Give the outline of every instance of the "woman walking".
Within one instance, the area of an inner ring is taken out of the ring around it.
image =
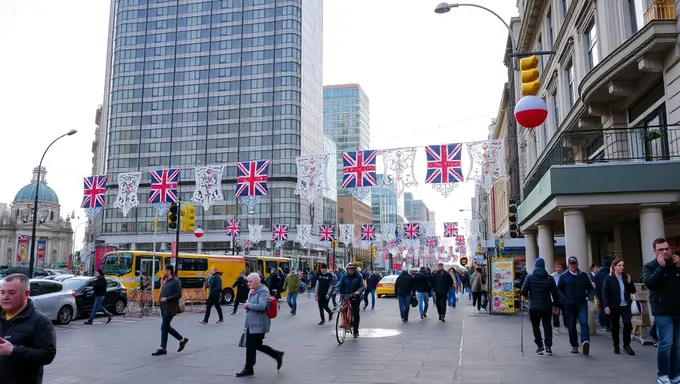
[[[635,293],[636,289],[629,274],[625,273],[624,268],[625,268],[624,261],[620,258],[616,258],[612,263],[613,272],[605,278],[602,289],[602,305],[606,314],[610,316],[612,336],[614,349],[614,354],[620,354],[619,341],[619,337],[620,319],[623,323],[623,348],[626,353],[630,355],[636,355],[630,346],[632,328],[631,317],[631,294]]]
[[[454,286],[449,288],[448,299],[447,299],[449,308],[456,308],[456,297],[458,288],[461,284],[460,277],[453,267],[450,267],[448,271],[452,278],[454,282]]]
[[[107,282],[104,274],[102,269],[98,269],[95,273],[96,278],[93,283],[93,287],[94,303],[89,319],[83,324],[88,325],[92,325],[97,312],[101,311],[108,317],[107,322],[108,323],[112,322],[113,315],[104,308],[102,304],[107,292]]]

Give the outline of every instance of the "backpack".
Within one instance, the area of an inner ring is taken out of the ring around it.
[[[265,312],[267,316],[271,319],[276,318],[278,311],[278,302],[276,298],[272,296],[270,296],[269,300],[268,298],[268,303],[265,309]]]

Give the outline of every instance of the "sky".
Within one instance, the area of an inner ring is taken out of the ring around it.
[[[493,15],[473,7],[460,7],[442,15],[433,12],[439,0],[324,0],[324,84],[359,83],[370,98],[371,147],[381,149],[486,140],[491,119],[496,116],[507,73],[502,61],[508,30]],[[32,168],[37,166],[44,150],[51,141],[72,129],[79,130],[76,135],[63,138],[48,151],[43,164],[48,170],[47,181],[60,197],[62,216],[75,211],[75,227],[86,220],[83,210],[79,208],[82,197],[82,178],[91,174],[95,111],[103,100],[109,4],[108,0],[32,0],[0,2],[0,84],[0,118],[4,147],[0,152],[0,202],[11,203],[17,191],[30,182]],[[425,184],[425,149],[418,148],[415,166],[415,176],[420,185],[409,189],[416,199],[423,199],[431,210],[435,211],[437,221],[463,221],[471,215],[458,209],[469,209],[473,191],[471,183],[467,183],[445,198]],[[508,22],[518,12],[514,2],[500,2],[496,0],[472,0],[471,2],[491,8]],[[463,168],[466,176],[471,162],[463,153]],[[85,228],[80,225],[76,233],[78,248]]]

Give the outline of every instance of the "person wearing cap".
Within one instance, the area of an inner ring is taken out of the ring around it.
[[[94,303],[89,319],[83,324],[88,325],[92,325],[97,312],[102,311],[107,317],[107,323],[110,323],[114,316],[104,308],[102,304],[107,292],[107,282],[104,274],[102,269],[98,269],[95,273],[96,278],[93,284],[93,289]]]
[[[347,272],[338,283],[336,287],[338,292],[340,293],[340,302],[342,303],[345,298],[349,297],[352,310],[352,315],[353,319],[352,323],[353,329],[353,337],[358,338],[359,334],[360,312],[360,304],[365,287],[363,278],[361,274],[357,272],[357,265],[349,263],[346,268]]]
[[[586,272],[580,271],[577,258],[572,256],[568,258],[568,270],[559,278],[558,289],[560,299],[564,306],[566,325],[568,328],[570,343],[572,347],[571,353],[578,353],[578,341],[576,327],[576,322],[580,323],[580,331],[582,351],[583,355],[588,355],[590,348],[588,317],[588,306],[587,301],[588,295],[594,288],[589,276]]]

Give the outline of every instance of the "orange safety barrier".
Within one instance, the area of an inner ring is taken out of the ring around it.
[[[185,307],[185,312],[196,313],[201,313],[205,312],[206,308],[206,299],[205,290],[200,288],[186,288],[182,290],[182,299],[184,303]]]

